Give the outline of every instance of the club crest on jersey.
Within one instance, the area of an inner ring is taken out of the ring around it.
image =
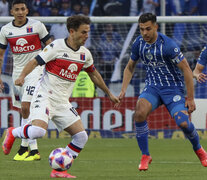
[[[173,101],[176,102],[180,101],[181,100],[181,96],[180,95],[176,95],[173,97]]]
[[[153,55],[151,53],[149,49],[148,52],[146,54],[146,58],[150,60],[154,59],[153,58]]]
[[[27,32],[28,33],[34,32],[33,31],[33,27],[32,26],[28,26],[27,28],[26,26]]]
[[[84,61],[85,61],[85,53],[80,53],[80,59]]]
[[[178,53],[176,52],[178,52],[178,48],[174,48],[174,52]]]
[[[43,51],[46,52],[49,50],[46,48],[45,47]]]

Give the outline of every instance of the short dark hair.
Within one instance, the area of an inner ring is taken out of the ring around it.
[[[151,13],[146,13],[142,14],[139,18],[138,23],[146,23],[147,21],[151,21],[152,23],[156,23],[157,19],[156,20],[156,15],[155,15]]]
[[[67,27],[68,31],[72,28],[76,30],[80,27],[80,25],[84,24],[88,24],[88,26],[91,22],[89,17],[88,16],[80,15],[74,15],[67,18]]]
[[[13,0],[12,4],[12,8],[15,4],[25,4],[27,7],[27,4],[25,0]]]

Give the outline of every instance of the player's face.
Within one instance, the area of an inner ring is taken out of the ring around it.
[[[147,43],[151,43],[150,44],[155,42],[157,38],[157,29],[158,27],[156,23],[152,23],[151,21],[147,21],[146,23],[139,23],[139,26],[140,32],[145,42],[146,41]]]
[[[17,22],[17,25],[21,25],[25,23],[26,21],[26,17],[28,13],[28,9],[25,4],[21,3],[20,4],[16,4],[12,7],[11,12],[11,13],[14,17],[15,21],[16,24]]]
[[[73,31],[73,35],[72,33],[74,44],[75,42],[76,46],[83,46],[88,38],[88,34],[90,30],[90,25],[84,24],[82,26],[81,24],[77,31]]]

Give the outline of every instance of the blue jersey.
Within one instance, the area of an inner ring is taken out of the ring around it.
[[[158,36],[156,42],[152,44],[147,44],[149,43],[145,42],[142,36],[137,37],[137,38],[133,44],[132,47],[131,59],[137,62],[140,58],[146,69],[147,74],[146,75],[145,83],[146,85],[150,85],[166,87],[179,87],[183,88],[184,86],[184,79],[182,74],[180,70],[177,66],[177,64],[181,62],[184,58],[183,54],[180,51],[180,49],[173,40],[166,36],[158,32]]]

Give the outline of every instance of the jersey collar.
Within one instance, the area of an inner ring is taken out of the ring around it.
[[[64,39],[64,40],[67,47],[71,49],[76,52],[77,51],[81,48],[79,48],[76,50],[71,47],[67,42],[67,38]]]
[[[26,22],[24,24],[20,26],[16,26],[14,23],[15,20],[12,21],[12,25],[15,27],[20,28],[24,26],[24,25],[28,23],[28,18],[26,18]]]

